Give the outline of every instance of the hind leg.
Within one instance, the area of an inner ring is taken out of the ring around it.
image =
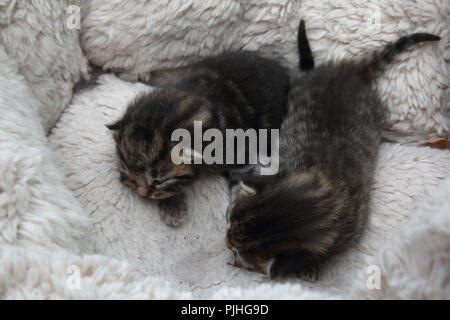
[[[148,84],[148,85],[165,88],[169,87],[173,87],[181,80],[183,76],[187,71],[189,67],[179,67],[179,68],[159,70],[155,70],[145,74],[143,74],[138,77],[138,81]]]

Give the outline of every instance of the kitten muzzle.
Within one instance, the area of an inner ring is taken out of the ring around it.
[[[227,235],[225,239],[226,246],[233,252],[234,258],[234,263],[229,265],[242,268],[259,273],[270,276],[270,270],[273,264],[275,259],[273,258],[267,260],[255,259],[255,262],[247,261],[239,252],[230,242]]]
[[[151,185],[147,187],[139,187],[136,189],[136,193],[140,196],[147,199],[160,200],[172,197],[176,193],[174,192],[158,190],[154,189]]]

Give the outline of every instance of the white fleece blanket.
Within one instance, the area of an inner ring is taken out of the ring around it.
[[[210,298],[217,299],[410,298],[450,298],[450,152],[423,147],[386,144],[381,149],[373,192],[370,225],[359,246],[336,258],[319,282],[311,283],[290,279],[280,282],[270,281],[259,275],[228,266],[231,256],[223,242],[226,227],[224,213],[229,197],[225,182],[219,177],[206,177],[196,183],[188,194],[189,220],[180,229],[170,229],[160,220],[156,206],[140,199],[119,183],[113,141],[104,124],[118,118],[132,99],[141,92],[152,89],[144,85],[123,81],[112,75],[101,76],[98,86],[75,95],[47,139],[45,132],[70,98],[68,92],[79,76],[85,74],[86,60],[80,53],[76,35],[81,34],[81,45],[88,58],[99,65],[120,70],[129,78],[156,68],[176,66],[225,48],[264,49],[267,54],[279,56],[288,67],[296,66],[295,33],[300,15],[305,18],[318,62],[360,55],[368,48],[379,47],[405,33],[423,30],[441,35],[443,39],[439,44],[421,47],[401,55],[379,81],[378,86],[384,101],[389,105],[394,128],[416,139],[449,135],[448,48],[448,1],[429,0],[392,3],[386,0],[363,3],[355,0],[317,1],[268,0],[243,2],[234,0],[182,1],[118,1],[94,0],[81,4],[82,30],[64,30],[69,0],[47,1],[2,0],[0,7],[0,147],[0,298],[120,298],[157,299]],[[31,29],[39,29],[39,20],[48,22],[36,36],[42,40],[24,45],[19,39]],[[374,31],[367,22],[372,12],[379,12],[380,23]],[[59,72],[54,88],[50,87],[51,65]],[[58,36],[71,43],[61,47]],[[32,68],[37,59],[41,68]],[[60,55],[47,55],[60,49]],[[33,13],[36,18],[30,19],[27,13]]]
[[[56,153],[59,166],[63,169],[70,187],[83,206],[96,221],[90,239],[94,252],[108,255],[127,261],[142,273],[168,279],[181,289],[190,291],[197,297],[210,297],[220,288],[226,286],[248,288],[271,282],[260,275],[226,265],[233,261],[232,254],[225,246],[224,237],[227,227],[225,213],[229,198],[227,184],[222,178],[214,176],[204,178],[188,189],[187,198],[189,218],[186,224],[176,229],[168,227],[161,221],[156,205],[142,199],[120,183],[114,144],[111,133],[105,126],[121,116],[129,102],[140,93],[152,90],[142,84],[134,84],[123,81],[109,74],[99,78],[99,85],[76,96],[53,130],[50,141]],[[450,175],[450,152],[421,147],[386,144],[382,147],[374,186],[371,222],[366,235],[360,245],[338,258],[324,273],[324,279],[314,284],[293,279],[289,283],[297,283],[314,291],[335,292],[344,295],[349,283],[354,283],[356,275],[370,267],[366,260],[379,250],[388,237],[394,234],[402,224],[408,221],[409,212],[420,202],[427,199],[446,177]]]
[[[379,94],[390,110],[389,119],[394,130],[406,133],[409,140],[421,140],[438,136],[449,136],[450,129],[449,116],[450,105],[449,72],[450,53],[448,49],[450,36],[449,31],[450,2],[438,0],[403,1],[381,0],[368,1],[352,0],[265,0],[261,1],[221,0],[206,0],[169,1],[163,0],[139,1],[124,1],[92,0],[84,10],[81,44],[89,60],[96,64],[122,72],[128,78],[157,69],[179,66],[194,61],[199,57],[229,49],[259,50],[271,57],[278,57],[287,67],[294,69],[298,62],[296,37],[300,17],[306,21],[307,32],[317,64],[330,60],[359,57],[392,41],[403,35],[414,32],[428,32],[440,35],[442,39],[438,44],[424,45],[398,57],[378,81]]]

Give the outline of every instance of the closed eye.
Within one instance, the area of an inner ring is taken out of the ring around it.
[[[159,180],[155,180],[156,184],[157,184],[164,187],[169,185],[174,184],[178,182],[185,182],[190,180],[194,176],[190,175],[180,175],[182,176],[171,177],[161,181]]]
[[[176,176],[175,179],[180,180],[189,180],[193,178],[193,175],[187,174],[185,175]]]
[[[174,184],[175,183],[178,181],[176,178],[171,178],[169,179],[168,179],[162,182],[156,181],[155,181],[157,185],[163,187]]]

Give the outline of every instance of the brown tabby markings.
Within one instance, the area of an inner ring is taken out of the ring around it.
[[[171,151],[178,142],[171,141],[172,133],[177,129],[187,129],[193,137],[194,121],[201,121],[203,130],[214,128],[225,133],[225,129],[272,128],[279,128],[286,109],[287,95],[289,87],[289,78],[287,72],[277,61],[264,58],[255,52],[240,51],[236,52],[226,52],[217,56],[206,57],[194,65],[177,69],[152,72],[146,82],[163,88],[139,97],[129,106],[122,119],[108,127],[115,131],[114,136],[120,161],[121,181],[142,197],[160,200],[159,205],[163,220],[171,226],[178,226],[186,215],[187,209],[184,199],[183,187],[193,181],[200,172],[208,170],[222,173],[233,168],[202,165],[175,165],[171,158]]]
[[[385,108],[371,84],[384,65],[392,61],[393,57],[415,43],[427,41],[439,41],[439,37],[429,34],[417,33],[402,37],[370,55],[361,61],[346,61],[338,63],[328,63],[306,73],[292,82],[288,100],[288,111],[280,128],[280,170],[278,175],[269,179],[253,175],[243,179],[244,183],[253,187],[258,192],[254,195],[237,191],[236,200],[228,211],[230,227],[227,232],[226,243],[235,256],[237,265],[259,272],[263,272],[274,278],[295,275],[308,280],[317,280],[320,269],[331,257],[352,245],[361,237],[368,218],[371,186],[385,121]],[[299,40],[306,41],[304,24],[300,23]],[[303,45],[299,52],[307,52],[307,46]],[[314,64],[310,61],[307,65],[312,68]]]

